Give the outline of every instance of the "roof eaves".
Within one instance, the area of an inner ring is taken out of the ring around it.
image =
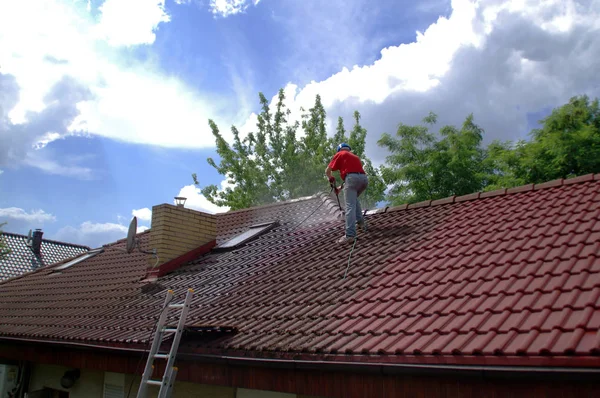
[[[489,358],[471,357],[467,358],[440,356],[418,356],[407,358],[400,362],[395,358],[391,361],[384,358],[359,356],[331,356],[293,355],[263,356],[250,355],[245,351],[240,355],[235,353],[197,352],[182,351],[177,355],[181,360],[208,363],[223,363],[233,366],[274,366],[278,368],[289,368],[317,370],[332,370],[377,373],[384,375],[403,374],[427,374],[434,375],[449,374],[470,376],[478,374],[484,377],[529,377],[533,375],[552,378],[590,378],[597,381],[600,370],[598,366],[598,357],[501,357]],[[5,335],[0,334],[0,341],[33,344],[39,344],[60,347],[79,348],[126,353],[138,353],[146,350],[144,342],[119,342],[95,341],[85,342]]]
[[[572,377],[597,379],[600,372],[600,368],[596,367],[597,358],[557,358],[555,362],[547,358],[534,358],[530,365],[527,357],[509,358],[498,358],[498,361],[482,361],[478,358],[470,358],[462,363],[460,358],[435,357],[429,358],[418,357],[406,362],[383,361],[379,358],[359,358],[339,357],[317,358],[311,359],[304,355],[292,357],[287,355],[274,357],[251,356],[245,355],[222,355],[215,353],[193,353],[181,352],[180,356],[182,360],[192,360],[196,362],[224,362],[233,366],[249,366],[266,365],[289,368],[320,370],[331,370],[365,372],[385,374],[427,374],[439,376],[443,374],[471,376],[477,374],[487,377],[529,377],[533,375],[554,378]],[[548,365],[553,362],[557,364]]]

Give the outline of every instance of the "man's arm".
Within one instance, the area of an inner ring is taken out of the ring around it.
[[[331,180],[333,171],[337,171],[339,168],[337,162],[338,158],[338,154],[336,154],[328,165],[325,171],[326,176]]]
[[[328,166],[325,171],[326,176],[329,178],[333,177],[332,176],[332,169]]]

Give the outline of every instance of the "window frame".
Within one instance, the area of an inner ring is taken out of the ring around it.
[[[213,249],[222,251],[229,250],[233,250],[255,239],[279,225],[279,221],[271,221],[252,225],[246,228],[246,230],[228,239],[227,241],[223,242]],[[247,234],[254,229],[258,230],[252,234]],[[244,236],[246,233],[248,236],[240,240],[240,237]]]

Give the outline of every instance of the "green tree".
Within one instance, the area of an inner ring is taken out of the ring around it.
[[[485,170],[482,163],[485,158],[485,151],[481,146],[483,131],[474,121],[473,115],[469,114],[464,122],[460,130],[452,126],[444,126],[440,131],[441,139],[434,144],[434,149],[431,153],[432,175],[435,198],[441,198],[456,195],[462,195],[477,191],[482,188],[485,177]]]
[[[526,184],[526,174],[522,164],[522,159],[524,158],[528,143],[524,140],[520,140],[514,145],[509,141],[503,141],[496,140],[488,145],[486,152],[486,157],[484,160],[484,168],[486,172],[483,191],[489,191],[504,188],[508,188]]]
[[[510,187],[530,183],[540,183],[559,178],[567,178],[584,174],[600,172],[600,114],[598,98],[592,101],[586,95],[571,98],[568,103],[553,110],[549,116],[541,120],[541,128],[530,131],[530,141],[520,140],[515,143],[494,141],[487,147],[487,157],[485,161],[488,172],[487,190]]]
[[[316,94],[314,106],[306,112],[302,109],[303,112],[301,125],[305,135],[300,139],[298,144],[302,157],[302,173],[298,175],[296,180],[298,184],[295,197],[311,195],[327,186],[324,172],[326,166],[329,162],[334,152],[334,145],[332,140],[328,139],[326,125],[326,112],[322,104],[320,95]]]
[[[393,204],[412,203],[427,200],[434,200],[453,195],[463,195],[482,189],[486,180],[485,158],[487,153],[481,146],[483,131],[474,121],[473,114],[467,116],[460,130],[453,126],[445,126],[440,129],[438,137],[428,130],[437,123],[437,115],[430,112],[421,125],[411,126],[400,123],[395,138],[385,132],[377,143],[391,152],[387,159],[387,164],[382,167],[382,175],[386,184],[392,184],[387,200]]]
[[[386,184],[391,185],[388,195],[388,201],[393,205],[411,202],[416,202],[428,199],[434,194],[432,176],[431,158],[435,138],[427,126],[411,126],[400,123],[395,137],[387,133],[383,133],[378,143],[379,146],[387,148],[391,153],[386,159],[386,163],[381,169],[383,178]],[[435,124],[436,116],[431,114],[422,121],[428,124]]]
[[[527,146],[522,159],[522,167],[525,179],[531,183],[538,183],[559,178],[566,178],[600,171],[600,112],[598,98],[591,102],[586,95],[578,97],[574,97],[566,104],[553,110],[549,116],[542,120],[542,127],[531,131],[532,138]]]
[[[232,186],[221,192],[215,184],[201,187],[202,194],[212,203],[237,209],[305,196],[309,196],[326,189],[328,184],[323,171],[334,153],[339,138],[346,138],[342,119],[338,118],[338,127],[334,137],[327,137],[326,113],[319,94],[315,98],[315,103],[308,111],[302,110],[301,121],[288,121],[290,110],[286,108],[284,91],[280,89],[273,113],[265,96],[259,92],[261,109],[255,130],[242,140],[236,127],[232,126],[233,142],[231,146],[223,137],[213,120],[208,121],[216,141],[216,151],[220,158],[219,165],[210,157],[207,162],[224,176]],[[360,117],[357,112],[356,126],[351,134],[355,146],[364,152],[366,132],[358,122]],[[383,196],[384,185],[380,180],[381,189],[375,178],[373,193],[369,192],[369,197],[379,201]],[[201,185],[197,175],[193,174],[194,184]],[[363,155],[375,176],[377,172]],[[304,134],[299,134],[300,127]]]
[[[255,156],[253,143],[255,139],[250,135],[243,140],[240,139],[238,129],[232,125],[232,131],[234,139],[232,148],[222,136],[213,120],[208,120],[212,133],[215,137],[217,146],[217,152],[221,158],[220,165],[216,164],[212,158],[207,159],[208,163],[212,166],[221,174],[227,177],[229,183],[233,184],[233,188],[229,187],[219,193],[217,185],[212,185],[202,188],[202,192],[211,202],[221,206],[230,206],[234,208],[242,208],[247,207],[261,200],[269,200],[264,193],[266,189],[265,183],[266,177],[261,171]],[[199,184],[196,173],[192,175],[195,183]]]

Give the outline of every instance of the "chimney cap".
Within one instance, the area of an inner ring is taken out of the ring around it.
[[[187,199],[186,197],[176,197],[174,198],[176,203],[177,207],[184,207],[184,205]]]

